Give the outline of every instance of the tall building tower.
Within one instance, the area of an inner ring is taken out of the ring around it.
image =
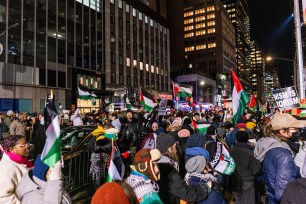
[[[213,1],[201,0],[186,0],[184,10],[184,41],[185,63],[183,71],[181,74],[187,74],[191,73],[203,75],[216,80],[217,73],[226,74],[230,75],[231,69],[236,67],[235,58],[236,55],[235,50],[235,30],[228,16],[227,12],[224,8],[220,0]],[[226,80],[224,87],[227,92],[231,91],[230,82],[230,77]]]
[[[260,50],[256,42],[254,41],[252,41],[250,46],[250,50],[251,70],[251,85],[252,95],[255,95],[258,100],[263,101],[263,97],[264,83],[261,82],[264,80],[263,72],[264,74],[264,60],[262,50]]]
[[[250,51],[250,29],[249,12],[249,8],[247,0],[221,0],[230,17],[231,21],[235,27],[236,45],[236,55],[237,71],[240,78],[248,94],[252,93],[251,75],[251,71],[250,56],[249,57]]]

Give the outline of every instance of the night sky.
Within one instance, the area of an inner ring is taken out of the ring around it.
[[[259,48],[263,50],[265,57],[270,56],[286,58],[290,59],[294,59],[295,49],[295,41],[294,24],[294,20],[292,16],[293,10],[293,0],[286,1],[282,0],[248,0],[249,4],[250,19],[251,29],[251,40],[255,40],[258,44]],[[293,63],[288,61],[280,60],[274,60],[275,67],[279,69],[280,81],[282,87],[291,86],[294,84],[290,76],[293,75]]]

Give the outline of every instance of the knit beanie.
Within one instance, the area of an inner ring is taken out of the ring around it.
[[[237,142],[247,143],[249,139],[249,135],[245,130],[244,128],[240,128],[238,132],[236,134]]]
[[[39,154],[36,159],[34,164],[33,175],[41,180],[46,181],[47,181],[46,178],[46,174],[49,168],[49,166],[44,163],[41,159],[41,154]]]
[[[172,135],[165,133],[160,133],[157,137],[156,142],[157,147],[156,145],[156,147],[159,151],[163,153],[163,152],[167,151],[168,148],[172,146],[173,146],[176,141]]]
[[[212,135],[216,135],[217,133],[217,131],[216,127],[215,127],[211,125],[212,126],[209,126],[207,130],[207,134]]]
[[[192,173],[202,173],[206,165],[206,159],[202,156],[196,156],[191,158],[186,162],[185,167],[187,171],[187,172]]]
[[[178,132],[178,137],[181,138],[186,138],[190,136],[190,131],[186,129],[183,129]]]
[[[6,138],[3,139],[0,143],[4,150],[6,151],[10,151],[10,149],[14,147],[19,140],[23,138],[23,136],[19,135],[13,135],[15,136],[10,136]]]
[[[152,180],[155,181],[159,180],[159,176],[158,176],[154,173],[153,164],[152,162],[160,159],[161,158],[161,154],[159,150],[155,149],[140,149],[135,155],[133,161],[133,165],[137,171],[145,175]]]
[[[125,204],[130,204],[129,199],[119,184],[115,182],[108,182],[101,186],[95,193],[92,198],[91,203],[92,204],[118,204],[116,203]]]
[[[192,134],[188,139],[186,145],[186,147],[204,147],[206,142],[206,137],[202,134]]]

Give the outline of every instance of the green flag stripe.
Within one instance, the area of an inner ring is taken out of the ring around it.
[[[60,156],[60,139],[61,138],[57,137],[54,142],[54,143],[49,151],[43,159],[43,162],[48,165],[48,166],[53,167],[54,164],[61,159]]]

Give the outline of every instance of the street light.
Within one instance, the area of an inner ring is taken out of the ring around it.
[[[274,57],[268,56],[266,59],[266,61],[271,61],[275,59],[283,60],[292,62],[296,62],[294,60],[285,58],[278,57]]]

